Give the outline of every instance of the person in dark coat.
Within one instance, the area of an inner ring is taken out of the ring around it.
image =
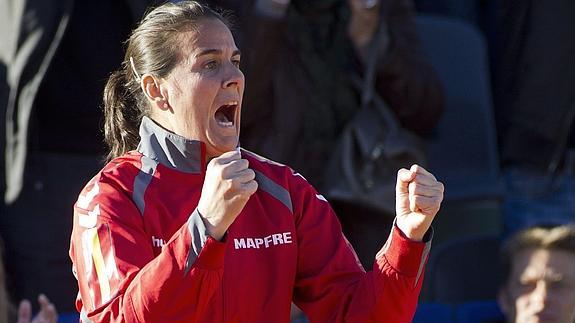
[[[544,221],[558,223],[575,220],[575,146],[575,93],[572,88],[575,81],[575,38],[572,26],[575,18],[575,2],[567,0],[555,1],[507,0],[501,2],[501,51],[499,56],[496,90],[496,106],[497,128],[503,172],[507,187],[504,211],[504,226],[507,233]]]

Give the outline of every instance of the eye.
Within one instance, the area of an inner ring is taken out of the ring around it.
[[[553,281],[549,283],[549,288],[555,290],[560,290],[569,287],[569,286],[562,281]]]
[[[536,285],[536,281],[530,280],[520,280],[516,283],[516,287],[519,291],[524,292],[526,292],[534,289]]]
[[[211,61],[209,61],[204,64],[204,68],[209,70],[213,70],[213,69],[217,68],[218,64],[217,61],[213,60]]]
[[[239,58],[232,58],[232,64],[238,68],[240,67],[241,59]]]

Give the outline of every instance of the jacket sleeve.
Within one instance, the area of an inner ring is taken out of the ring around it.
[[[298,249],[298,265],[294,301],[306,314],[312,322],[412,322],[423,280],[423,273],[431,242],[432,229],[426,236],[425,242],[410,241],[395,225],[386,243],[377,255],[372,271],[368,272],[364,271],[352,247],[344,236],[339,222],[326,200],[320,195],[302,177],[294,176],[291,186],[291,192],[299,192],[294,198]]]
[[[221,283],[225,243],[218,242],[207,236],[201,219],[195,210],[187,220],[163,247],[159,255],[154,256],[152,246],[152,238],[145,232],[142,217],[132,200],[118,184],[97,176],[82,192],[74,208],[74,221],[70,251],[74,272],[79,284],[79,297],[76,305],[82,316],[94,322],[157,322],[167,303],[172,301],[178,287],[188,285],[190,289],[185,301],[188,309],[194,307],[200,314]]]

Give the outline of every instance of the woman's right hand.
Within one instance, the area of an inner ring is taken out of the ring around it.
[[[208,164],[204,183],[202,189],[201,195],[197,209],[202,217],[207,229],[209,235],[215,239],[220,240],[242,210],[252,194],[256,192],[258,185],[255,179],[255,172],[249,168],[249,164],[247,160],[241,158],[241,154],[238,150],[234,150],[212,159]]]

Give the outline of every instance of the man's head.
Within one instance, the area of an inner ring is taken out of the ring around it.
[[[546,322],[569,323],[575,322],[575,226],[569,225],[551,227],[536,227],[524,230],[511,237],[504,245],[502,249],[502,258],[506,276],[498,297],[499,304],[506,317],[508,322]]]

